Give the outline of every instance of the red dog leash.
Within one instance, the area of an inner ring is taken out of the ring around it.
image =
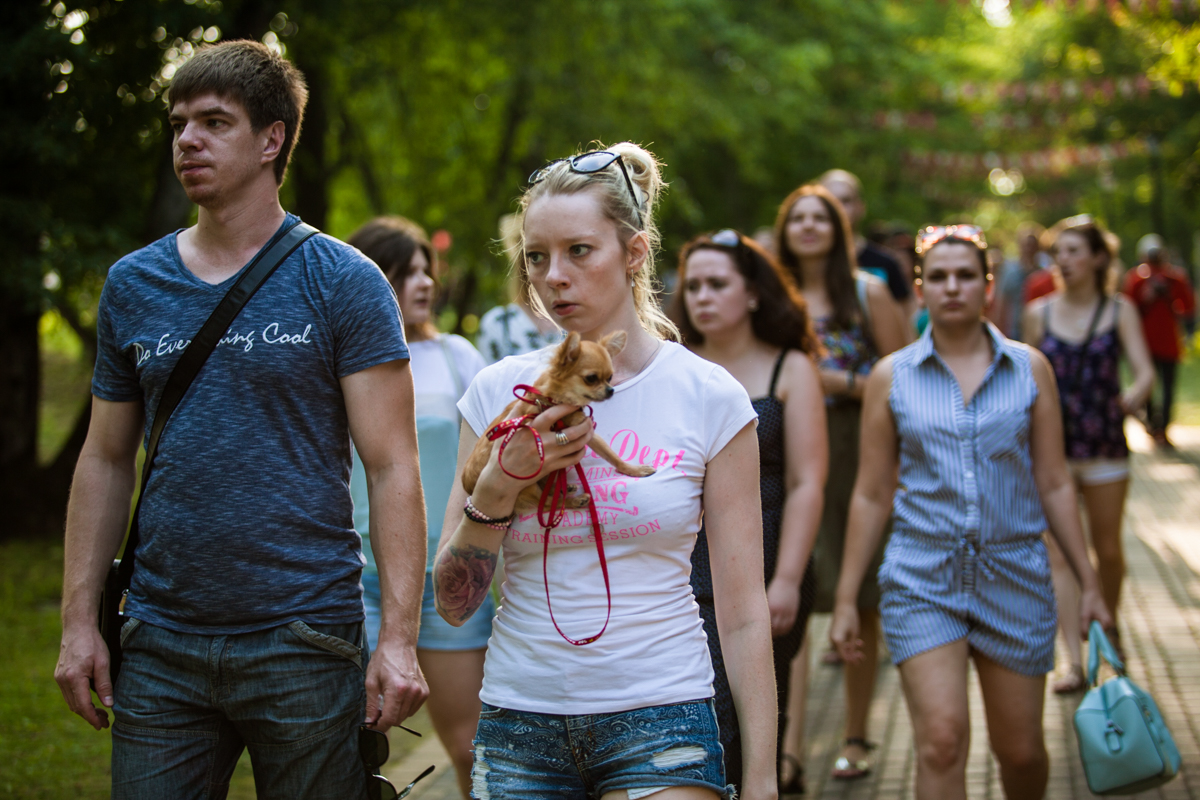
[[[581,490],[589,496],[588,507],[606,591],[607,608],[606,619],[600,631],[589,637],[577,640],[566,635],[558,625],[553,613],[548,582],[548,547],[551,530],[560,524],[565,511],[568,488],[566,469],[559,469],[550,474],[539,499],[538,508],[538,523],[544,528],[543,577],[548,609],[554,627],[563,639],[575,646],[587,645],[598,640],[606,630],[610,620],[612,603],[610,581],[603,545],[603,533],[587,479],[580,463],[574,466],[581,483]],[[544,464],[544,447],[540,434],[530,425],[536,414],[530,413],[499,423],[485,434],[489,441],[501,440],[498,462],[505,474],[517,480],[527,480],[539,474]],[[533,435],[539,456],[539,469],[530,475],[520,476],[510,472],[503,466],[503,455],[506,447],[520,429],[526,429]],[[519,385],[512,390],[517,399],[538,409],[540,413],[556,404],[533,386]],[[565,427],[560,419],[551,429],[557,431]],[[590,418],[591,406],[584,406]]]

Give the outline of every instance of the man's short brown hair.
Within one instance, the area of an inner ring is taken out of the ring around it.
[[[283,121],[285,128],[283,144],[274,165],[277,183],[282,184],[293,147],[299,138],[308,92],[304,76],[293,64],[261,43],[249,40],[233,40],[202,48],[175,73],[168,92],[168,104],[171,109],[178,102],[188,100],[209,92],[240,102],[246,110],[253,129],[259,131],[277,121]]]

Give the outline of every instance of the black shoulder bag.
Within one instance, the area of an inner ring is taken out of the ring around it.
[[[206,361],[239,312],[284,260],[319,230],[300,221],[278,234],[250,264],[243,274],[228,291],[180,357],[167,380],[156,408],[140,482],[140,490],[122,557],[114,562],[107,575],[101,598],[99,612],[99,629],[109,651],[111,680],[115,686],[122,659],[120,633],[124,618],[123,610],[125,598],[130,588],[139,538],[138,518],[161,435],[169,419]]]

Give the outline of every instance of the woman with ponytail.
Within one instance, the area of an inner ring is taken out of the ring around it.
[[[469,498],[459,484],[450,500],[434,573],[438,611],[451,624],[462,624],[475,612],[503,551],[504,580],[485,665],[481,718],[475,741],[472,796],[682,800],[730,797],[713,703],[713,672],[700,615],[689,584],[690,557],[703,516],[713,560],[718,626],[730,656],[725,663],[743,734],[743,798],[775,798],[775,705],[768,606],[764,588],[754,409],[744,389],[729,373],[674,342],[679,333],[657,304],[653,262],[659,239],[653,215],[662,184],[656,157],[637,145],[626,143],[550,162],[533,174],[520,204],[521,242],[515,266],[529,277],[532,307],[588,342],[626,340],[613,356],[612,396],[593,407],[593,419],[556,432],[550,426],[576,409],[555,404],[530,422],[544,446],[524,430],[492,453]],[[513,398],[514,385],[535,383],[554,349],[504,359],[480,372],[463,399],[459,474],[478,439]],[[516,496],[542,476],[579,464],[585,473],[600,531],[586,508],[568,511],[557,528],[543,529],[536,514],[515,515]],[[586,446],[601,436],[621,458],[657,470],[642,479],[620,475]]]
[[[1113,256],[1103,231],[1090,217],[1073,217],[1051,228],[1051,248],[1061,289],[1032,303],[1026,309],[1023,329],[1027,339],[1045,354],[1054,370],[1060,398],[1066,454],[1076,488],[1085,509],[1105,603],[1116,618],[1125,569],[1120,530],[1129,478],[1128,451],[1123,426],[1125,416],[1144,405],[1152,387],[1155,374],[1136,307],[1108,288]],[[1087,687],[1082,665],[1079,593],[1060,547],[1048,539],[1060,628],[1067,647],[1067,670],[1053,685],[1061,695],[1081,691]],[[1121,389],[1119,362],[1122,354],[1128,359],[1135,380],[1127,389]]]
[[[780,206],[775,227],[779,260],[791,274],[806,303],[825,353],[818,366],[826,404],[829,462],[820,530],[814,553],[817,587],[816,612],[833,611],[835,585],[841,568],[851,494],[859,466],[859,436],[863,389],[869,372],[876,361],[907,343],[901,312],[883,282],[856,269],[853,233],[841,203],[822,185],[804,185],[792,192]],[[875,684],[879,631],[879,589],[875,577],[882,555],[876,554],[858,597],[867,658],[845,666],[846,725],[842,750],[833,765],[832,778],[846,780],[865,777],[870,770],[867,718]],[[790,736],[789,762],[802,763],[802,756]],[[804,686],[792,686],[793,697],[804,691]],[[803,729],[793,724],[792,731],[798,735]]]

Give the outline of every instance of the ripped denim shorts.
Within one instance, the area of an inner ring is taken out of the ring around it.
[[[723,753],[712,699],[635,709],[618,713],[566,716],[502,709],[483,702],[475,741],[471,797],[477,800],[497,800],[501,798],[562,798],[598,800],[608,792],[625,790],[630,800],[652,796],[656,791],[680,785],[708,788],[722,798],[733,797],[732,788],[725,785]]]

